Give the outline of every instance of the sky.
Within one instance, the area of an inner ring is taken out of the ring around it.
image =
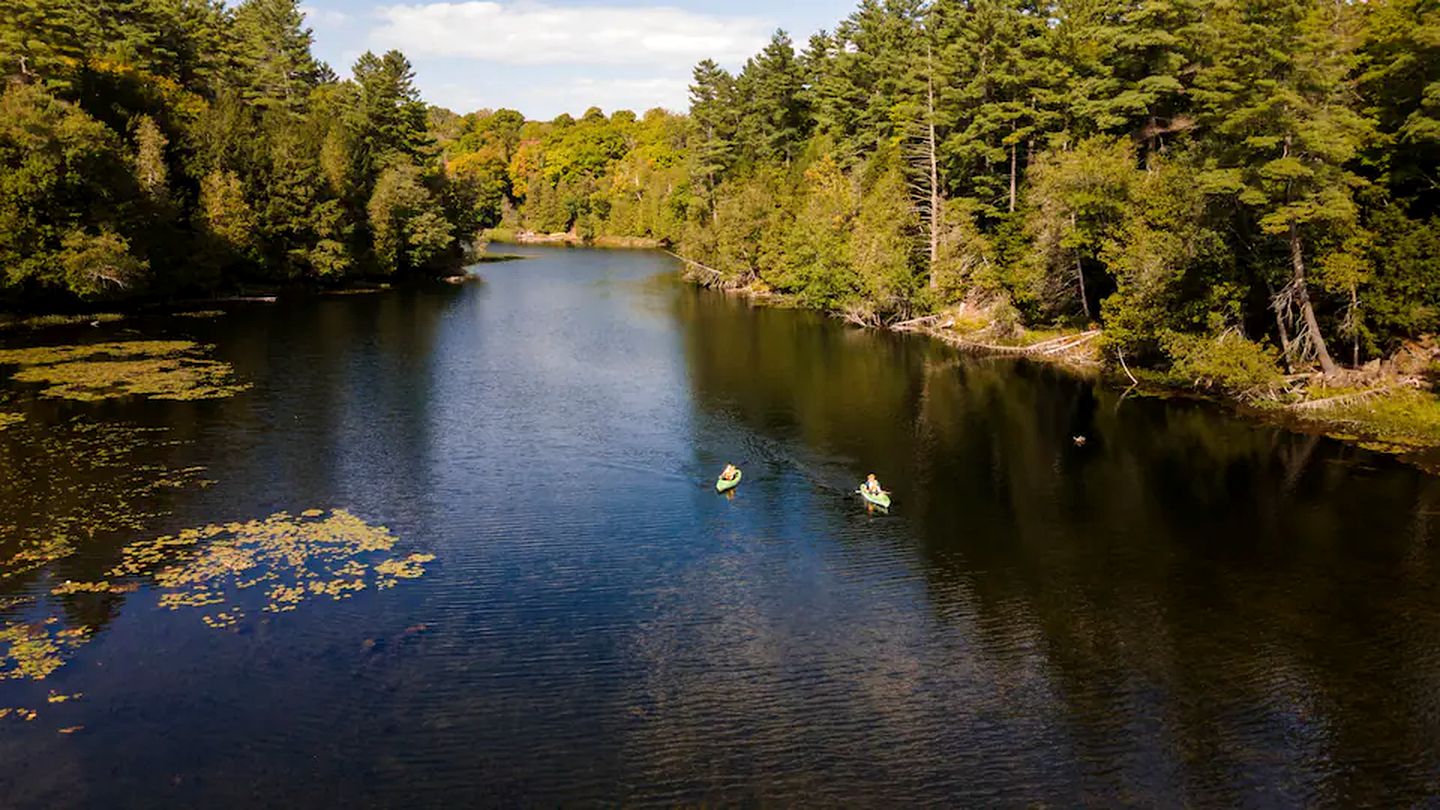
[[[856,0],[675,0],[659,4],[632,0],[455,0],[448,2],[369,0],[308,0],[301,6],[315,38],[314,52],[343,77],[364,50],[380,52],[394,48],[403,51],[415,66],[417,82],[426,101],[463,113],[483,108],[513,108],[533,119],[549,119],[565,111],[575,116],[596,105],[608,113],[621,108],[642,112],[656,106],[685,111],[691,68],[707,57],[734,71],[763,46],[776,28],[785,28],[800,49],[814,31],[832,28],[854,8]]]

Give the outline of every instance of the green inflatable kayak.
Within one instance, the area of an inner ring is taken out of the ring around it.
[[[876,506],[887,509],[891,506],[891,498],[888,492],[883,491],[877,495],[872,495],[863,486],[856,491],[861,495],[864,500]]]
[[[722,477],[717,478],[715,487],[717,492],[725,492],[734,488],[740,483],[743,473],[737,469],[735,477],[731,479],[726,479]]]

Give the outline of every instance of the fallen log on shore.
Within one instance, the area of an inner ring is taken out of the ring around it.
[[[1407,379],[1390,385],[1314,400],[1303,401],[1290,406],[1293,410],[1304,411],[1321,410],[1347,404],[1383,394],[1403,388],[1412,387],[1417,387],[1418,381],[1411,379]]]
[[[933,335],[962,348],[1005,355],[1022,356],[1051,356],[1061,354],[1088,342],[1101,334],[1099,330],[1093,330],[1082,333],[1063,336],[1024,346],[1016,346],[985,343],[966,340],[962,337],[933,330],[924,330]]]
[[[724,275],[720,271],[696,261],[683,256],[667,249],[666,248],[663,252],[683,262],[689,269],[698,270],[708,274],[707,280],[701,282],[703,286],[709,287],[718,285],[722,283],[724,279]]]

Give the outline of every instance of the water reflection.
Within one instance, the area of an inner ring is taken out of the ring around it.
[[[81,510],[121,504],[136,520],[80,536],[71,553],[28,569],[0,565],[0,619],[53,629],[96,628],[45,681],[0,680],[0,706],[38,708],[35,722],[0,717],[0,804],[23,806],[734,804],[1414,804],[1436,794],[1436,558],[1430,539],[1437,480],[1359,450],[1235,421],[1200,405],[1127,398],[1056,371],[963,357],[926,341],[859,331],[801,312],[767,310],[677,284],[663,254],[529,249],[527,261],[484,266],[485,283],[238,307],[218,318],[124,323],[122,336],[210,343],[249,390],[219,401],[58,403],[0,384],[4,408],[27,416],[0,434],[0,461],[23,473],[0,480],[0,524],[40,531]],[[73,422],[134,431],[144,439],[100,468],[43,450]],[[339,514],[364,548],[365,574],[305,533]],[[853,489],[872,470],[897,496],[890,515],[867,514]],[[264,610],[313,571],[325,580],[302,610]],[[198,576],[206,582],[205,613],[156,609]],[[164,469],[215,482],[138,492],[130,480]],[[729,460],[745,468],[745,483],[729,498],[714,493],[714,475]],[[222,529],[173,554],[154,540]],[[127,548],[159,556],[119,577]],[[49,691],[83,698],[50,705]]]
[[[905,557],[927,584],[924,605],[938,625],[968,641],[954,659],[924,657],[912,666],[974,708],[988,690],[998,723],[968,744],[1015,756],[1015,741],[1030,737],[1045,754],[1017,771],[1070,778],[1077,794],[1105,804],[1175,797],[1177,803],[1239,802],[1280,785],[1287,801],[1386,794],[1402,783],[1408,796],[1427,796],[1440,760],[1428,743],[1437,733],[1436,672],[1424,663],[1440,639],[1429,525],[1437,480],[1328,441],[1231,420],[1204,405],[1132,399],[1053,371],[1008,362],[965,359],[932,342],[853,330],[803,314],[758,310],[718,295],[682,294],[675,300],[698,402],[784,442],[800,437],[792,452],[819,486],[874,468],[893,489],[911,541]],[[930,746],[947,737],[924,726],[924,710],[899,725]],[[932,651],[891,643],[881,658],[893,662]],[[1021,718],[1049,718],[1028,732],[1014,724]],[[857,642],[852,655],[875,656],[872,644]],[[888,766],[901,774],[918,768],[908,760]],[[916,709],[909,699],[887,705]]]

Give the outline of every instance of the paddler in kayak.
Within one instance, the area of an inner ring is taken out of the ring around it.
[[[742,473],[739,468],[732,464],[727,464],[716,482],[716,491],[724,493],[729,497],[734,494],[733,490],[739,485]]]
[[[883,490],[880,485],[876,476],[874,473],[870,473],[867,477],[866,481],[863,486],[869,494],[876,496],[883,494]]]

